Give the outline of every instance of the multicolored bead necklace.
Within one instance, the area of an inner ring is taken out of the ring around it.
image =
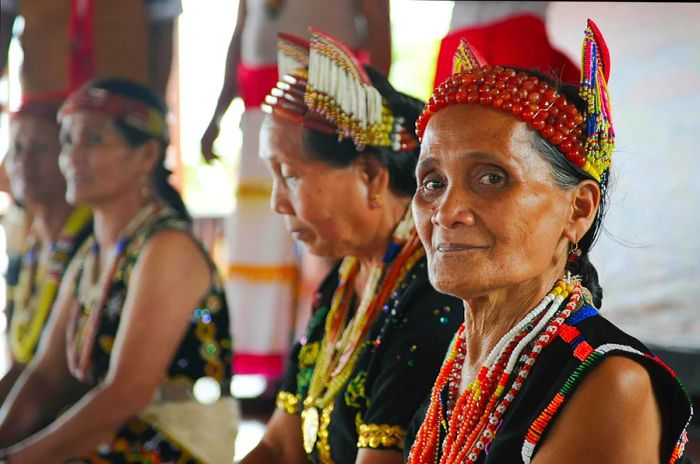
[[[404,265],[413,262],[425,252],[416,234],[410,208],[395,230],[392,242],[382,261],[371,270],[358,309],[348,322],[352,298],[352,288],[359,269],[359,261],[354,257],[346,257],[339,268],[339,284],[333,295],[330,310],[326,319],[324,336],[305,400],[302,415],[302,431],[304,447],[307,454],[311,454],[315,446],[319,429],[319,410],[330,404],[347,382],[360,352],[360,347],[385,302],[400,283],[411,268]]]
[[[568,277],[558,281],[550,293],[512,329],[502,338],[489,354],[476,379],[459,395],[459,389],[466,352],[465,328],[463,324],[457,334],[431,393],[430,405],[410,453],[408,464],[437,462],[441,425],[447,432],[442,448],[440,463],[475,462],[493,440],[504,415],[522,387],[540,353],[554,339],[563,323],[575,310],[581,298],[582,288],[577,278]],[[445,411],[440,394],[448,386],[447,412]],[[514,380],[512,375],[517,365],[521,366]],[[565,307],[560,308],[567,297],[571,297]],[[510,383],[507,393],[503,394]]]
[[[134,235],[162,207],[154,203],[148,203],[130,221],[121,234],[120,238],[115,246],[115,251],[109,266],[109,271],[100,279],[98,262],[100,247],[93,235],[83,246],[75,258],[84,257],[84,263],[78,284],[78,294],[71,311],[67,332],[67,354],[69,369],[76,378],[84,382],[88,380],[92,358],[92,352],[103,309],[117,270]]]
[[[30,235],[28,242],[28,249],[24,256],[17,286],[14,291],[14,310],[10,327],[10,341],[12,353],[15,360],[21,363],[27,363],[31,360],[53,304],[64,272],[74,246],[76,237],[92,219],[91,210],[86,207],[76,207],[69,216],[55,243],[52,245],[48,262],[45,267],[38,267],[37,249],[40,245],[34,236]]]

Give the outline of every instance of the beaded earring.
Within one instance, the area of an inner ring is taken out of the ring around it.
[[[572,264],[577,262],[581,257],[582,255],[582,251],[579,247],[577,242],[575,243],[570,243],[569,248],[568,262]]]

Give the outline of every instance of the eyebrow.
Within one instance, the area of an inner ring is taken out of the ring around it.
[[[468,152],[460,153],[459,156],[461,158],[467,158],[482,161],[492,161],[496,160],[496,155],[486,152],[478,151],[474,151],[472,152]],[[428,169],[435,166],[439,164],[439,156],[429,156],[420,160],[417,164],[416,169]]]

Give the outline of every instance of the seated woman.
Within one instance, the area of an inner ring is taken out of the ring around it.
[[[603,294],[588,255],[602,224],[614,139],[607,88],[609,68],[608,50],[596,26],[591,21],[585,35],[581,87],[561,86],[542,76],[506,67],[486,65],[465,41],[455,56],[457,72],[438,87],[416,125],[422,142],[417,170],[418,191],[412,204],[418,230],[427,252],[430,281],[439,290],[462,298],[466,316],[433,388],[429,406],[417,416],[422,422],[410,452],[409,463],[604,463],[675,463],[683,453],[691,410],[688,397],[673,373],[640,342],[611,324],[599,312]]]
[[[288,38],[280,43],[280,72],[285,74],[267,100],[271,114],[264,121],[261,136],[261,153],[273,175],[272,208],[284,216],[289,232],[314,254],[342,260],[323,282],[315,298],[314,311],[305,334],[294,347],[277,400],[278,407],[260,444],[241,462],[245,463],[401,463],[405,427],[427,394],[451,338],[450,331],[456,329],[462,321],[457,299],[437,293],[428,282],[423,251],[415,231],[409,205],[415,186],[413,171],[418,153],[413,127],[423,104],[398,92],[372,67],[363,68],[342,44],[319,32],[312,33],[309,58],[304,42]]]
[[[213,262],[190,232],[190,218],[178,193],[170,186],[163,159],[168,141],[165,103],[140,84],[116,79],[90,83],[69,97],[60,112],[62,150],[59,163],[67,181],[67,201],[91,206],[94,213],[94,233],[76,254],[62,283],[45,340],[0,412],[0,443],[4,459],[14,463],[90,462],[231,462],[234,436],[231,397],[210,405],[193,400],[193,389],[214,390],[206,402],[229,392],[231,345],[227,307]]]
[[[22,230],[21,244],[15,252],[8,252],[9,262],[6,276],[7,292],[6,310],[9,322],[10,368],[0,381],[0,404],[4,403],[10,390],[34,355],[48,319],[62,278],[71,259],[79,247],[92,232],[92,218],[89,208],[83,206],[73,207],[65,200],[66,182],[59,169],[58,160],[60,152],[59,131],[56,116],[59,102],[37,99],[26,99],[18,111],[11,115],[11,143],[4,163],[7,170],[13,197],[32,219],[28,231]]]

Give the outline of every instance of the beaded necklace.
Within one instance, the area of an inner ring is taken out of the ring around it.
[[[315,446],[319,430],[319,409],[323,409],[332,402],[348,380],[360,351],[359,347],[367,335],[375,320],[383,303],[401,282],[410,269],[406,264],[415,261],[417,255],[422,255],[424,251],[416,235],[410,208],[395,230],[392,242],[382,261],[371,269],[357,312],[347,321],[352,299],[352,288],[359,269],[359,260],[354,257],[346,257],[341,264],[339,271],[339,284],[334,293],[331,303],[331,307],[325,322],[325,331],[320,350],[304,403],[304,408],[301,415],[303,443],[306,453],[311,454]]]
[[[61,231],[58,238],[51,246],[49,259],[45,266],[38,266],[38,250],[40,244],[34,235],[30,235],[27,250],[24,254],[22,265],[17,286],[14,292],[14,308],[10,328],[10,341],[13,358],[18,362],[27,364],[32,357],[57,293],[60,282],[68,262],[72,255],[71,251],[75,245],[76,238],[93,217],[88,207],[76,207],[71,213]]]
[[[121,234],[117,242],[113,256],[108,267],[109,271],[100,278],[98,262],[100,249],[94,235],[84,245],[80,253],[81,257],[85,255],[83,263],[83,268],[78,282],[77,297],[74,301],[67,330],[67,354],[69,369],[76,378],[83,382],[88,381],[92,358],[92,352],[103,309],[115,276],[116,272],[128,246],[135,234],[153,215],[157,213],[161,206],[153,203],[148,203],[132,218]]]
[[[446,432],[439,463],[475,462],[492,441],[506,411],[517,395],[542,350],[555,338],[561,325],[575,310],[581,298],[582,288],[577,279],[569,276],[564,280],[559,280],[554,287],[535,308],[503,337],[491,351],[475,379],[459,394],[463,363],[466,357],[465,325],[459,329],[431,393],[430,405],[409,455],[409,464],[437,462],[441,426]],[[440,394],[448,386],[447,415],[444,410]],[[517,375],[511,382],[516,365],[521,365]],[[568,303],[562,308],[563,301],[570,296]],[[504,397],[503,393],[510,382],[510,388]]]

